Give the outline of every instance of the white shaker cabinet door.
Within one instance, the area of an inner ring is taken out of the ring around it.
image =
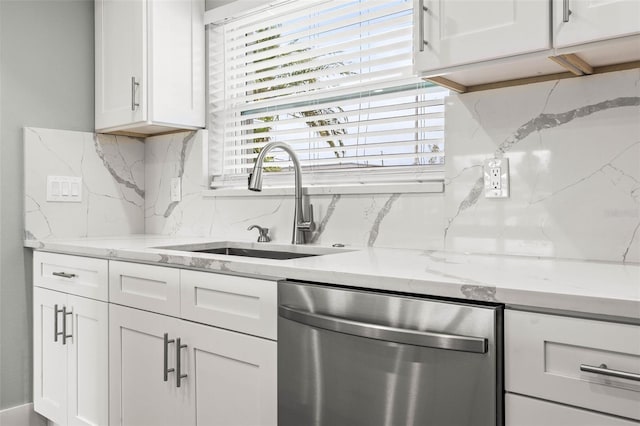
[[[634,421],[569,406],[550,402],[515,394],[507,393],[505,397],[506,426],[619,426],[633,426],[639,424]]]
[[[551,48],[550,33],[550,5],[548,0],[493,0],[489,1],[467,0],[414,0],[414,13],[415,67],[418,72],[423,72],[543,50]]]
[[[182,380],[182,386],[177,388],[176,377],[176,341],[179,336],[180,320],[166,316],[111,304],[109,312],[110,323],[110,421],[112,426],[187,426],[195,424],[193,419],[195,410],[189,386],[189,378]],[[185,357],[180,364],[186,373],[189,368],[185,350],[181,350]],[[165,344],[165,332],[170,342]],[[167,361],[165,365],[165,349],[167,354]],[[165,370],[174,369],[165,375]]]
[[[553,13],[554,21],[555,47],[563,47],[640,33],[640,1],[636,0],[553,0],[554,8]]]
[[[60,424],[67,424],[67,346],[63,344],[61,335],[56,335],[62,328],[62,310],[67,298],[66,294],[35,287],[34,293],[34,410],[54,422]]]
[[[96,0],[95,4],[96,74],[96,99],[95,124],[97,130],[146,120],[146,68],[147,0]]]
[[[108,304],[86,298],[69,295],[67,299],[67,307],[71,312],[71,327],[67,328],[71,338],[67,340],[68,378],[68,426],[83,426],[108,425]]]
[[[188,345],[190,375],[194,376],[187,381],[195,400],[197,425],[218,426],[277,426],[277,342],[243,334],[183,321],[185,341]]]
[[[149,44],[149,97],[151,104],[148,118],[159,123],[174,123],[195,127],[204,127],[205,119],[205,82],[204,1],[192,0],[152,0],[149,9],[149,25],[150,29]]]

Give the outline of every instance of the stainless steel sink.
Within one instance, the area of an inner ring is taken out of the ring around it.
[[[193,250],[193,252],[217,254],[236,256],[240,256],[271,259],[281,259],[281,260],[305,257],[316,256],[319,254],[302,253],[298,253],[282,251],[248,249],[229,247],[223,247],[221,248],[216,248],[200,250]]]
[[[194,253],[213,254],[266,259],[283,260],[325,255],[335,253],[342,253],[352,250],[341,248],[333,248],[299,245],[289,245],[258,243],[250,243],[222,241],[224,242],[216,242],[184,245],[176,246],[154,247],[158,249],[184,251]]]

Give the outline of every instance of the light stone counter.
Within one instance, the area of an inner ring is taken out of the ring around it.
[[[640,322],[640,265],[510,256],[498,256],[414,250],[348,247],[331,254],[287,260],[274,260],[188,252],[156,248],[186,244],[205,244],[213,241],[209,238],[175,237],[148,235],[133,236],[46,240],[25,240],[25,246],[40,250],[94,257],[177,266],[209,271],[284,279],[292,279],[418,294],[503,303],[510,306],[567,311],[596,315],[623,317]],[[254,243],[259,247],[286,247],[267,243]],[[303,249],[324,251],[320,246],[304,246]]]

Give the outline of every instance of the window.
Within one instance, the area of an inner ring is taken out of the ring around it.
[[[444,162],[444,97],[449,92],[412,75],[412,0],[338,0],[330,1],[294,0],[265,10],[209,27],[210,135],[210,169],[213,187],[244,184],[261,147],[272,141],[286,142],[296,150],[305,174],[305,183],[368,182],[396,180],[417,181]],[[278,177],[292,171],[288,154],[276,149],[267,156],[265,183],[278,182]]]

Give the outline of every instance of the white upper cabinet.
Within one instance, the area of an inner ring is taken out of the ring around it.
[[[548,0],[496,0],[488,1],[466,0],[447,1],[441,0],[414,0],[414,20],[416,30],[414,34],[416,68],[424,73],[433,70],[543,50],[550,48],[550,6]]]
[[[192,129],[204,127],[205,114],[204,85],[205,77],[204,18],[204,0],[95,0],[96,77],[96,110],[95,125],[98,132],[124,132],[148,135],[179,129]]]
[[[553,7],[555,47],[565,47],[640,33],[640,1],[636,0],[554,0]],[[640,51],[640,44],[636,47]]]

